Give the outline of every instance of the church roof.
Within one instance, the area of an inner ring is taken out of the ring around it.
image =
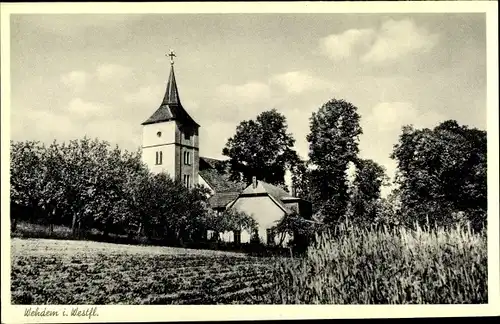
[[[192,118],[183,107],[181,103],[177,86],[175,77],[174,68],[172,62],[170,73],[168,80],[164,97],[160,106],[142,125],[158,123],[173,120],[177,120],[183,123],[188,124],[194,124],[197,126],[199,126]]]
[[[209,198],[209,203],[212,208],[223,208],[225,207],[239,196],[240,192],[225,192],[217,193],[217,192]]]
[[[216,169],[221,166],[221,164],[225,162],[225,161],[207,157],[204,157],[200,156],[200,169],[208,168],[212,168]],[[207,165],[203,165],[204,162]]]
[[[200,169],[199,172],[200,175],[214,191],[218,193],[225,192],[241,192],[245,188],[246,184],[230,180],[228,173],[221,172],[221,171],[214,168],[208,168],[206,169]]]

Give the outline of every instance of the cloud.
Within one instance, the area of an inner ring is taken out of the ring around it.
[[[235,122],[227,121],[224,118],[201,125],[203,126],[200,129],[200,155],[205,156],[216,158],[223,158],[222,151],[223,148],[227,142],[227,140],[235,134],[237,125],[240,122],[234,121]]]
[[[108,84],[112,81],[116,81],[125,83],[130,81],[133,70],[129,67],[117,64],[105,63],[100,65],[93,71],[88,72],[81,70],[76,70],[65,73],[60,76],[60,81],[65,85],[70,88],[76,93],[82,92],[86,87],[86,86],[94,81],[105,82]]]
[[[366,116],[362,116],[361,121],[363,132],[360,138],[360,157],[372,159],[386,168],[386,173],[393,181],[397,166],[396,161],[390,158],[394,146],[397,142],[403,126],[411,124],[418,128],[432,128],[442,121],[446,120],[446,116],[434,111],[423,111],[418,109],[410,102],[399,101],[401,102],[380,102],[372,107],[372,108]],[[390,191],[392,187],[388,187],[383,190],[384,197]]]
[[[333,83],[323,79],[312,76],[306,72],[296,71],[292,71],[285,73],[281,74],[271,77],[270,82],[278,85],[285,89],[288,93],[297,94],[310,90],[316,90],[331,89],[335,87]]]
[[[260,102],[271,99],[271,91],[269,85],[261,82],[252,81],[244,84],[238,85],[223,84],[217,87],[216,91],[219,97],[224,101],[230,103],[234,105],[255,103],[256,102]]]
[[[68,87],[72,88],[75,92],[79,92],[83,90],[85,87],[90,78],[89,74],[87,72],[79,70],[75,70],[61,75],[60,78],[61,82]]]
[[[34,15],[25,15],[17,19],[22,19],[24,23],[29,24],[33,29],[40,30],[65,36],[73,36],[76,34],[84,32],[88,28],[100,28],[111,29],[119,26],[123,27],[128,24],[136,22],[138,20],[142,19],[142,16],[137,14],[53,14],[38,14]]]
[[[100,103],[91,102],[85,101],[80,98],[74,98],[69,102],[67,110],[71,115],[81,117],[85,117],[104,116],[109,114],[112,110],[112,108],[104,104]]]
[[[381,102],[373,107],[371,113],[366,120],[366,122],[376,126],[377,130],[382,132],[389,131],[400,130],[402,126],[412,124],[416,127],[434,127],[441,121],[445,120],[445,116],[439,113],[433,111],[421,112],[416,109],[410,102]]]
[[[412,53],[423,53],[428,52],[436,46],[439,40],[439,34],[430,32],[425,27],[417,26],[411,19],[393,20],[391,19],[384,22],[379,28],[373,29],[369,28],[365,29],[350,29],[341,33],[336,34],[332,34],[319,40],[319,52],[333,60],[340,60],[352,57],[358,58],[365,63],[379,63],[393,60]]]
[[[97,79],[103,82],[111,80],[123,80],[129,77],[132,73],[132,69],[128,67],[121,65],[116,64],[112,64],[106,63],[108,64],[103,64],[97,67],[96,72]]]
[[[400,21],[390,20],[383,23],[370,50],[362,56],[361,60],[365,62],[373,62],[377,63],[398,58],[402,56],[416,52],[428,52],[436,45],[439,39],[439,35],[434,33],[429,32],[426,28],[417,26],[412,20],[405,19]]]
[[[320,52],[333,60],[339,60],[347,58],[354,54],[355,51],[359,49],[359,47],[365,45],[371,41],[375,32],[373,29],[350,29],[342,33],[330,35],[321,39],[319,47]]]
[[[136,104],[149,105],[160,104],[164,94],[165,90],[165,85],[152,85],[140,87],[137,91],[130,93],[125,94],[124,97],[125,102],[130,103]]]
[[[382,102],[373,107],[371,114],[369,118],[370,122],[374,123],[379,131],[387,131],[391,130],[398,129],[403,125],[415,121],[417,117],[417,111],[413,107],[411,103],[405,102]]]

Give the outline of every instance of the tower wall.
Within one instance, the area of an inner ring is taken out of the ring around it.
[[[194,125],[184,125],[177,123],[176,133],[175,137],[176,141],[176,175],[180,181],[184,181],[184,175],[189,175],[191,187],[198,184],[199,160],[199,150],[198,127]],[[187,165],[184,160],[185,152],[190,154],[189,162]]]
[[[142,160],[147,165],[151,172],[155,173],[166,172],[172,177],[175,175],[176,168],[174,159],[175,153],[175,130],[176,126],[174,121],[166,122],[146,125],[143,126],[142,151]],[[162,152],[162,164],[156,164],[156,153]]]

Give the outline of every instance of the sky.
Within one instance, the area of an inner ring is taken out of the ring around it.
[[[360,156],[374,160],[386,168],[388,176],[393,177],[397,164],[389,157],[403,125],[412,124],[416,127],[433,127],[444,120],[452,119],[469,126],[486,130],[486,31],[485,14],[329,14],[228,14],[46,15],[11,15],[11,140],[65,141],[86,136],[106,140],[128,150],[137,150],[141,144],[142,124],[159,106],[164,94],[170,66],[167,54],[171,48],[176,52],[175,71],[181,101],[188,112],[200,125],[200,155],[222,159],[222,149],[241,121],[255,118],[259,113],[274,108],[287,117],[288,129],[296,140],[295,147],[300,156],[307,159],[310,115],[330,99],[344,99],[356,106],[361,117]]]

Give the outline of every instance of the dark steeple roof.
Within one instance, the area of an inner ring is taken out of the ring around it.
[[[173,65],[171,65],[170,75],[169,76],[165,95],[164,96],[162,103],[162,105],[181,105],[177,87]]]
[[[167,84],[166,91],[162,102],[159,108],[155,111],[151,117],[141,124],[144,125],[158,123],[167,121],[172,120],[177,120],[185,124],[193,124],[199,126],[191,117],[182,106],[180,100],[177,86],[174,71],[173,62],[171,62],[171,68],[169,78]]]

